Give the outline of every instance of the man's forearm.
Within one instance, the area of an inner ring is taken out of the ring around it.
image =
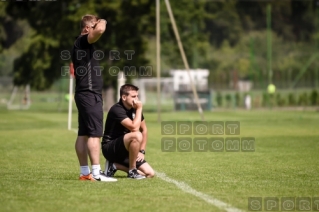
[[[132,132],[139,131],[141,123],[142,113],[142,109],[140,108],[136,110],[135,118],[134,118],[133,122],[134,130],[133,128]]]
[[[93,26],[94,30],[95,30],[99,31],[103,33],[105,31],[106,27],[106,22],[107,24],[106,20],[102,19],[99,19],[98,22],[97,21],[94,27]]]
[[[140,148],[140,150],[145,150],[147,142],[147,131],[143,130],[145,131],[142,131],[142,135],[143,137],[142,142]]]

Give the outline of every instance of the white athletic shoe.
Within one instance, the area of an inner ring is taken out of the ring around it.
[[[117,180],[117,179],[110,177],[106,177],[105,175],[101,175],[101,174],[97,176],[93,176],[93,177],[96,181],[107,182],[116,182]]]

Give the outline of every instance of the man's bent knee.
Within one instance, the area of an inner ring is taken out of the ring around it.
[[[128,150],[131,143],[135,143],[135,142],[139,144],[137,145],[140,145],[142,141],[143,137],[141,132],[133,132],[126,134],[124,137],[124,144],[126,149]]]
[[[131,132],[131,139],[134,140],[138,140],[136,141],[141,142],[143,138],[142,133],[140,132]]]
[[[146,176],[146,177],[151,178],[152,178],[156,175],[155,174],[154,170],[152,170],[148,171],[146,174],[145,172]]]

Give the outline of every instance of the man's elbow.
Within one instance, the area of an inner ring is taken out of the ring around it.
[[[140,131],[139,128],[133,128],[132,127],[131,132],[139,132]]]
[[[140,131],[144,133],[147,133],[147,127],[145,125],[140,127]]]
[[[143,135],[147,135],[147,129],[141,129],[141,131]]]
[[[105,27],[104,26],[100,26],[96,28],[96,32],[100,35],[102,35],[105,31]]]

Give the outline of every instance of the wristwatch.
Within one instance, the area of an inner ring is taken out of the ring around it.
[[[145,155],[145,150],[140,150],[139,152]]]

